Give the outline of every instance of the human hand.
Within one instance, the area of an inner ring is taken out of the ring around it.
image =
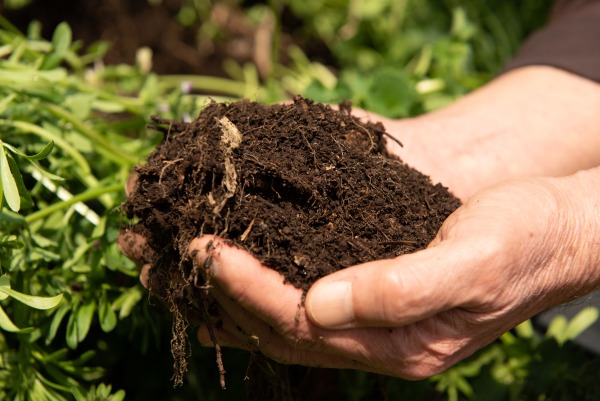
[[[434,183],[440,182],[463,201],[476,192],[488,186],[509,179],[517,179],[535,176],[563,176],[600,165],[600,96],[600,84],[559,69],[545,66],[530,66],[506,72],[486,85],[443,108],[414,118],[392,120],[363,111],[356,114],[372,121],[381,121],[388,132],[404,144],[403,149],[393,141],[388,141],[388,151],[399,156],[405,163],[431,177]]]
[[[522,321],[547,308],[592,291],[600,285],[597,252],[590,245],[594,237],[597,249],[598,227],[590,225],[583,217],[594,213],[588,193],[599,181],[597,171],[594,186],[587,185],[581,175],[565,179],[535,179],[505,183],[475,195],[449,217],[430,246],[423,251],[389,260],[382,260],[348,268],[322,278],[310,290],[303,304],[301,291],[287,284],[278,273],[263,266],[252,256],[213,237],[198,238],[190,244],[190,253],[201,270],[207,269],[210,291],[221,307],[222,327],[213,329],[221,345],[259,351],[280,362],[334,368],[352,368],[411,379],[425,378],[440,372],[479,349]],[[207,328],[199,330],[200,342],[206,345],[212,345]]]

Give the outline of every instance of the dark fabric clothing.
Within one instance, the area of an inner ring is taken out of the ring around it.
[[[505,70],[532,65],[550,65],[571,72],[595,81],[600,82],[600,0],[560,0],[555,2],[548,24],[536,32],[527,39],[515,56],[507,65]]]

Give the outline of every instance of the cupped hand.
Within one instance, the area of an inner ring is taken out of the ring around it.
[[[211,292],[222,308],[223,326],[211,328],[221,345],[259,351],[273,359],[285,363],[334,368],[352,368],[410,379],[429,377],[444,370],[495,339],[506,331],[542,310],[594,290],[600,281],[597,262],[586,249],[587,241],[595,235],[580,217],[587,211],[573,194],[572,179],[532,179],[505,183],[476,194],[447,219],[436,238],[426,250],[389,260],[382,260],[348,268],[322,278],[310,289],[304,302],[302,292],[283,281],[283,277],[241,249],[229,245],[221,239],[209,236],[196,239],[190,244],[190,253],[201,270],[206,272]],[[207,327],[199,330],[200,342],[212,346]]]

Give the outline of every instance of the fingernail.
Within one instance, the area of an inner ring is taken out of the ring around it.
[[[128,196],[132,194],[135,190],[139,176],[138,172],[133,170],[130,173],[130,175],[125,184],[125,192],[126,196]]]
[[[317,285],[307,293],[306,306],[306,311],[312,321],[323,328],[338,329],[352,327],[355,320],[353,311],[352,292],[352,283],[345,281],[340,281],[332,283]]]
[[[215,253],[218,252],[218,247],[219,243],[210,238],[205,238],[196,239],[193,246],[195,250],[195,254],[192,255],[195,259],[197,265],[202,268],[203,271],[211,277],[216,277],[221,267],[217,260],[214,257]]]

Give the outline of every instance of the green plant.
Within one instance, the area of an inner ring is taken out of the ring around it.
[[[19,400],[122,400],[123,391],[98,382],[106,375],[105,367],[93,365],[102,359],[97,353],[120,324],[128,335],[136,334],[140,353],[157,340],[160,330],[156,317],[149,317],[149,306],[142,301],[145,291],[139,284],[137,267],[120,253],[116,243],[121,218],[118,208],[123,199],[123,186],[131,167],[142,159],[160,138],[144,128],[151,114],[161,114],[166,117],[191,118],[208,99],[186,93],[183,79],[168,77],[161,79],[149,71],[150,58],[145,50],[141,49],[136,66],[103,66],[99,61],[107,47],[99,42],[83,53],[80,42],[73,42],[69,25],[59,24],[50,42],[39,37],[39,24],[32,23],[26,36],[1,17],[0,18],[0,220],[0,398]],[[194,85],[215,87],[212,78],[194,77]],[[244,89],[244,83],[230,87],[237,92]]]

